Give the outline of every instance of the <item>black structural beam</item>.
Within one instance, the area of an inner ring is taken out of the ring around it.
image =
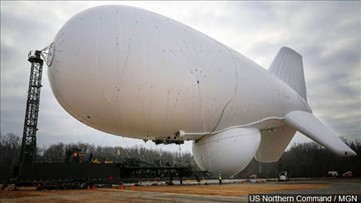
[[[35,161],[36,155],[36,137],[38,117],[40,100],[40,91],[42,86],[41,84],[42,78],[43,60],[41,57],[41,51],[31,51],[28,55],[28,60],[31,64],[30,77],[28,91],[28,95],[26,103],[26,108],[24,124],[23,135],[22,140],[21,151],[19,159],[19,164],[26,163],[31,163]]]

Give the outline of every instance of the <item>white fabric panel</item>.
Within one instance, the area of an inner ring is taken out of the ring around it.
[[[343,142],[330,130],[322,123],[312,114],[307,112],[301,111],[294,111],[289,113],[285,117],[285,122],[290,125],[297,129],[297,130],[316,142],[324,146],[337,154],[341,156],[353,156],[357,154]]]
[[[261,143],[259,148],[255,156],[255,159],[260,162],[269,163],[278,161],[284,152],[289,143],[293,137],[296,131],[294,128],[288,126],[288,125],[284,125],[280,127],[273,130],[262,130],[261,133],[262,137],[261,138]]]
[[[220,174],[225,177],[233,176],[243,170],[251,161],[259,147],[261,138],[260,131],[254,128],[234,128],[216,134],[205,136],[199,140],[193,142],[192,150],[194,158],[197,164],[202,170],[206,170],[210,172],[214,175]]]
[[[307,102],[307,96],[304,75],[303,64],[302,60],[302,56],[293,50],[286,47],[282,47],[276,56],[271,65],[269,69],[269,72],[276,76],[297,91],[300,96]]]

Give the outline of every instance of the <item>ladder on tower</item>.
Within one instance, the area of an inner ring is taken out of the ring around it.
[[[43,65],[44,61],[42,58],[45,58],[43,54],[49,55],[44,50],[42,51],[37,51],[39,50],[29,52],[28,56],[28,60],[31,64],[30,75],[28,90],[28,94],[26,104],[25,118],[24,123],[23,134],[21,148],[18,164],[13,168],[12,177],[9,181],[4,184],[1,189],[6,188],[8,184],[16,180],[19,175],[23,172],[23,168],[24,164],[34,163],[36,158],[37,147],[36,142],[36,137],[38,118],[40,99],[40,94],[42,78]],[[49,45],[46,49],[48,50]]]
[[[31,163],[35,161],[36,157],[36,137],[38,118],[40,100],[40,96],[42,77],[43,63],[43,59],[41,58],[42,52],[37,50],[38,51],[31,51],[28,55],[28,60],[31,64],[30,77],[29,81],[28,94],[26,104],[26,108],[24,124],[23,135],[20,155],[19,160],[20,165],[24,163]]]

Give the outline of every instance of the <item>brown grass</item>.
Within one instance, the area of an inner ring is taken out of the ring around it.
[[[205,185],[183,186],[158,186],[142,187],[138,187],[130,188],[130,190],[140,191],[157,192],[162,192],[182,194],[212,195],[223,196],[237,196],[250,194],[263,193],[263,194],[268,193],[279,191],[295,190],[310,189],[320,189],[329,187],[329,184],[290,184],[284,183],[286,184],[268,183],[262,183],[260,184],[246,184],[224,185]]]
[[[243,196],[249,194],[262,193],[264,194],[273,192],[308,189],[317,189],[328,188],[330,184],[323,184],[281,183],[260,183],[256,184],[244,183],[246,184],[214,185],[172,186],[149,186],[127,187],[123,189],[116,188],[110,189],[82,190],[45,190],[37,191],[33,189],[27,190],[24,189],[15,191],[0,191],[0,200],[8,200],[10,201],[15,198],[25,198],[24,201],[29,202],[37,202],[41,201],[52,202],[79,202],[99,200],[103,200],[105,193],[108,198],[113,199],[123,191],[135,191],[142,192],[140,191],[154,192],[169,193],[182,194],[197,195],[237,197]],[[129,198],[133,201],[135,199]]]

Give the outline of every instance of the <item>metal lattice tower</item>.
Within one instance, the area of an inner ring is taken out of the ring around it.
[[[42,79],[43,59],[41,58],[42,52],[40,51],[33,51],[28,54],[28,60],[31,64],[30,78],[29,82],[27,102],[26,103],[26,108],[24,124],[22,143],[21,147],[21,151],[19,161],[21,163],[30,163],[35,161],[36,155],[36,137],[38,117],[40,100],[40,91],[42,86],[41,83]]]

